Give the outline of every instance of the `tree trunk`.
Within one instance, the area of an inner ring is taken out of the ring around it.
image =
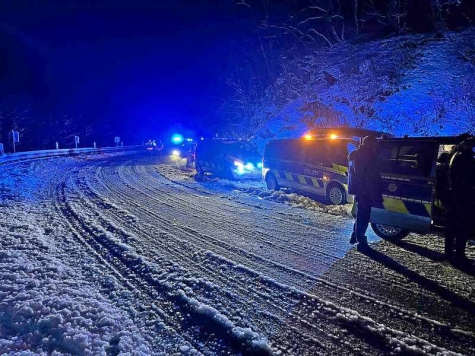
[[[388,23],[391,30],[397,33],[400,29],[399,21],[400,11],[400,0],[389,0],[388,3]]]

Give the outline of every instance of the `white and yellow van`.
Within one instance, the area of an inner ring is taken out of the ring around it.
[[[347,158],[350,151],[358,146],[361,138],[371,134],[379,138],[383,135],[392,136],[383,132],[370,130],[342,127],[338,128],[324,128],[310,131],[301,138],[269,141],[264,148],[262,177],[269,189],[277,190],[281,187],[286,187],[326,197],[329,202],[336,205],[354,201],[353,197],[348,194],[348,163]]]

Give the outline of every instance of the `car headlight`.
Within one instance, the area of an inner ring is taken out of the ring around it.
[[[234,165],[238,167],[243,167],[244,165],[242,162],[238,161],[234,161]]]
[[[180,151],[178,150],[173,150],[172,153],[173,156],[180,156]]]
[[[257,163],[257,167],[260,169],[262,169],[263,166],[262,162],[258,162],[260,163]]]
[[[249,171],[254,169],[254,165],[251,163],[246,163],[246,165],[244,166],[246,170],[250,170]]]

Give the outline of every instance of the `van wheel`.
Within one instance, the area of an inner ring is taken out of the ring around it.
[[[346,197],[346,193],[344,189],[341,185],[334,183],[335,184],[330,184],[328,188],[327,189],[327,197],[331,204],[338,205],[345,204],[347,201]]]
[[[276,177],[272,173],[268,173],[266,177],[266,181],[267,187],[269,190],[273,190],[277,191],[281,188],[280,187],[278,184]]]
[[[400,240],[407,236],[409,233],[409,231],[400,228],[387,225],[376,224],[372,223],[371,226],[376,235],[383,239],[392,240],[396,240],[394,241]]]

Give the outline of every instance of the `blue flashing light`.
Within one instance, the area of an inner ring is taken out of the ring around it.
[[[180,144],[184,141],[184,137],[180,134],[175,134],[173,135],[172,135],[171,139],[172,143],[176,144]]]

